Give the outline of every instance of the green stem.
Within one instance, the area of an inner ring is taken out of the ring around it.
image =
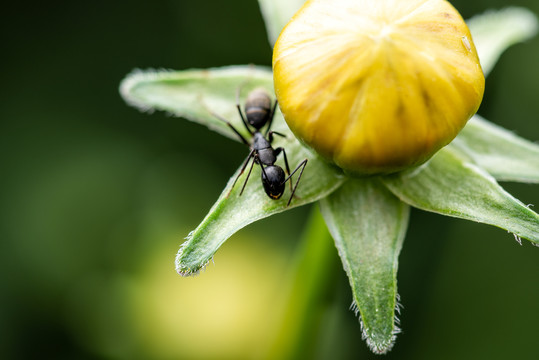
[[[328,295],[332,294],[334,285],[334,275],[338,262],[338,258],[333,240],[328,230],[317,206],[312,209],[310,217],[306,226],[291,269],[287,274],[283,290],[282,305],[276,315],[279,322],[270,350],[263,356],[269,359],[299,359],[310,358],[309,354],[317,349],[313,344],[313,339],[318,334],[321,321],[324,314],[324,307],[327,303]]]

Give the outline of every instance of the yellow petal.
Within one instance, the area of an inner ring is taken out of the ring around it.
[[[446,0],[311,0],[306,2],[285,28],[276,42],[273,57],[274,83],[279,105],[290,128],[301,141],[348,172],[363,174],[390,173],[421,164],[453,139],[479,107],[484,92],[484,77],[469,30],[460,15]]]

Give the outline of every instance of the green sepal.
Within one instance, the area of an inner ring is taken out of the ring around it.
[[[539,183],[539,145],[522,138],[505,129],[494,124],[477,115],[476,114],[468,123],[458,136],[449,146],[460,151],[476,164],[488,172],[495,178],[500,181],[512,181],[530,183]]]
[[[261,12],[264,20],[269,41],[271,46],[273,46],[282,30],[296,12],[303,4],[305,0],[258,0]]]
[[[399,331],[396,314],[399,310],[397,290],[397,280],[398,256],[400,252],[407,227],[409,214],[409,207],[390,192],[375,178],[368,179],[351,179],[329,196],[320,201],[322,214],[334,239],[353,292],[354,304],[360,315],[363,337],[373,352],[381,354],[390,350],[394,343],[396,335]]]
[[[128,75],[120,84],[120,93],[127,103],[143,111],[161,110],[203,125],[223,135],[239,142],[238,138],[224,122],[219,120],[212,112],[226,119],[244,136],[248,136],[235,105],[238,100],[243,107],[243,101],[250,90],[260,87],[266,89],[270,95],[274,94],[272,73],[270,68],[244,65],[209,69],[196,69],[181,71],[173,71],[137,70]],[[287,128],[279,112],[275,117],[272,129],[282,131]],[[241,97],[235,98],[239,89]]]
[[[290,206],[286,206],[290,195],[290,189],[287,185],[284,195],[278,200],[270,199],[263,190],[260,178],[261,174],[260,167],[256,164],[241,197],[240,192],[248,171],[238,178],[236,185],[232,188],[233,183],[240,170],[231,178],[221,195],[208,214],[195,230],[189,234],[187,240],[181,247],[176,258],[176,271],[183,276],[187,276],[195,274],[203,268],[213,257],[218,248],[233,234],[250,223],[283,211],[319,200],[335,190],[342,184],[344,178],[339,172],[316,157],[294,140],[288,139],[286,145],[289,163],[294,167],[304,159],[308,159],[308,162],[294,197],[291,201]],[[293,179],[294,185],[298,176],[297,172]]]
[[[382,178],[388,188],[403,201],[417,208],[441,214],[488,224],[502,228],[514,234],[518,238],[525,238],[539,245],[539,215],[504,190],[487,172],[468,161],[450,148],[446,147],[440,151],[427,163],[417,168]]]
[[[530,11],[524,8],[516,7],[510,7],[500,10],[489,10],[482,14],[477,15],[467,20],[479,57],[484,74],[488,75],[501,55],[508,47],[515,44],[526,40],[532,37],[537,33],[538,27],[537,17]]]

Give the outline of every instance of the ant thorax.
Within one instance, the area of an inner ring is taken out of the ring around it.
[[[253,141],[252,146],[254,150],[259,151],[264,149],[271,148],[271,143],[258,131],[253,134]]]

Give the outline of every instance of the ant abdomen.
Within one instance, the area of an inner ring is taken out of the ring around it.
[[[250,92],[246,100],[245,107],[245,112],[248,123],[256,129],[259,130],[267,123],[270,116],[272,112],[272,103],[271,99],[268,94],[264,89],[259,88]]]
[[[284,170],[280,166],[270,165],[262,169],[261,174],[263,186],[265,191],[267,195],[273,199],[278,199],[283,195],[285,188],[285,180],[286,176]]]

